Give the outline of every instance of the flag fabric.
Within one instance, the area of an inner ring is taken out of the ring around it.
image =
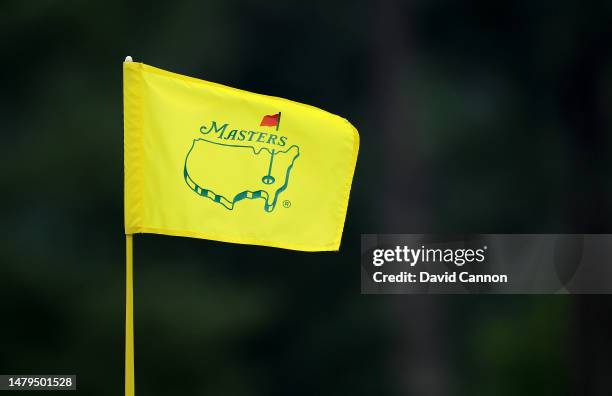
[[[253,93],[173,73],[140,63],[126,61],[123,66],[124,80],[125,234],[151,233],[200,238],[235,243],[260,245],[306,251],[339,250],[359,144],[359,137],[355,128],[345,119],[314,107],[280,98]],[[265,123],[276,128],[261,128]],[[279,127],[280,113],[283,124]]]
[[[279,123],[280,112],[276,114],[272,115],[264,115],[264,116],[260,124],[260,126],[277,126]]]

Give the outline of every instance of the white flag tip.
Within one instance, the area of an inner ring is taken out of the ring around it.
[[[126,62],[133,62],[133,60],[131,56],[126,56],[125,61]]]

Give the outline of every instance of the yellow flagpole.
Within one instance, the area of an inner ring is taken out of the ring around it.
[[[133,310],[133,235],[126,235],[126,307],[125,360],[125,396],[135,396],[134,362],[134,333]]]
[[[135,396],[134,355],[134,331],[133,308],[133,234],[126,234],[126,307],[125,330],[125,396]],[[124,62],[131,62],[133,61],[131,56],[127,56]]]

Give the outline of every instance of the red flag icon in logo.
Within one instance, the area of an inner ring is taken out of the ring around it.
[[[273,115],[264,115],[264,116],[260,124],[260,126],[276,126],[277,131],[278,130],[280,123],[281,112],[278,113]]]

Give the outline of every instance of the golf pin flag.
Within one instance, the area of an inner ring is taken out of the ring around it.
[[[235,243],[260,245],[306,251],[339,250],[359,144],[359,137],[355,128],[345,119],[314,107],[280,98],[253,93],[173,73],[137,62],[124,62],[125,234],[152,233],[199,238]]]
[[[260,126],[274,126],[278,128],[280,125],[280,111],[278,114],[272,115],[265,115],[262,120],[260,124]]]

